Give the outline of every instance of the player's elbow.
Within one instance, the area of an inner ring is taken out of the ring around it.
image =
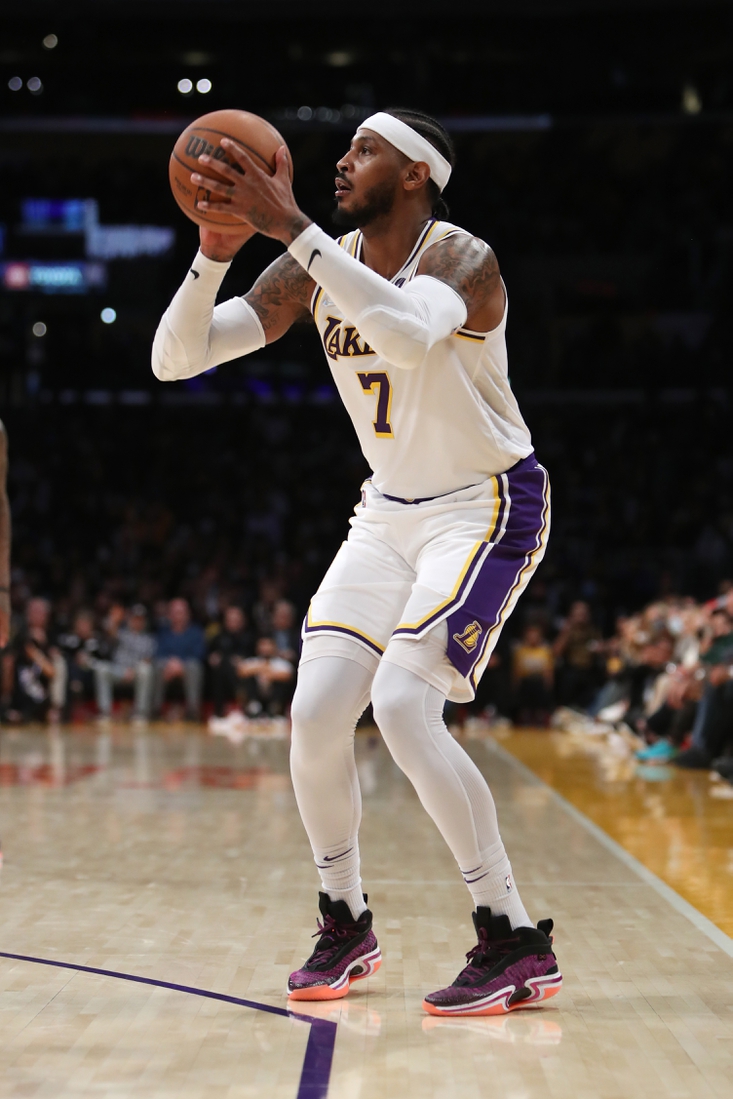
[[[423,362],[430,348],[429,329],[420,319],[385,307],[378,307],[367,310],[359,319],[360,333],[379,356],[396,367],[408,370],[414,370]]]
[[[165,382],[174,381],[191,375],[191,365],[182,343],[170,329],[164,316],[156,332],[153,343],[151,355],[151,364],[153,373],[158,380]]]

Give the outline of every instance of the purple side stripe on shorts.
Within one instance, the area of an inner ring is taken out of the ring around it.
[[[507,517],[507,501],[503,481],[505,474],[495,477],[497,485],[497,493],[499,500],[499,507],[496,520],[489,536],[476,550],[466,569],[459,585],[452,598],[447,602],[442,603],[434,612],[414,626],[400,626],[394,630],[392,637],[422,636],[438,621],[446,618],[451,607],[459,604],[464,597],[466,590],[473,584],[490,553],[495,552],[496,545],[505,535],[504,525]]]
[[[503,476],[508,483],[509,513],[503,537],[483,559],[465,602],[447,617],[448,634],[447,657],[463,677],[470,677],[486,652],[489,644],[496,636],[511,604],[526,584],[544,554],[550,514],[548,474],[532,454]]]

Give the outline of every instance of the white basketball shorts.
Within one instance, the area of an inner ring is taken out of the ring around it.
[[[410,502],[382,495],[368,480],[362,488],[362,499],[350,521],[351,529],[312,600],[304,625],[301,663],[322,655],[349,656],[375,671],[382,656],[422,677],[457,703],[471,700],[504,624],[544,554],[550,527],[550,491],[547,471],[530,455],[508,470],[477,485],[433,499]]]

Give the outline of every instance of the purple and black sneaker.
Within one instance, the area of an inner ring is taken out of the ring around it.
[[[466,955],[468,963],[451,986],[428,995],[423,1002],[423,1008],[430,1014],[440,1016],[475,1016],[503,1014],[518,1008],[537,1004],[560,991],[562,980],[552,948],[551,932],[554,922],[549,919],[539,921],[537,928],[525,927],[512,929],[507,915],[492,916],[489,907],[478,907],[473,917],[479,943]]]
[[[333,901],[322,891],[319,895],[319,906],[324,922],[318,921],[318,941],[313,952],[301,969],[291,973],[288,983],[288,996],[294,1000],[328,1000],[346,997],[352,981],[363,979],[377,971],[381,964],[381,953],[372,928],[372,913],[368,909],[355,921],[347,903],[341,900]]]

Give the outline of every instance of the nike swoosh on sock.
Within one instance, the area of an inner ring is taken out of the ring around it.
[[[332,863],[339,860],[344,858],[352,852],[353,848],[351,848],[346,851],[335,856],[324,856],[324,863]],[[318,868],[325,868],[320,865],[322,864],[317,864]]]

